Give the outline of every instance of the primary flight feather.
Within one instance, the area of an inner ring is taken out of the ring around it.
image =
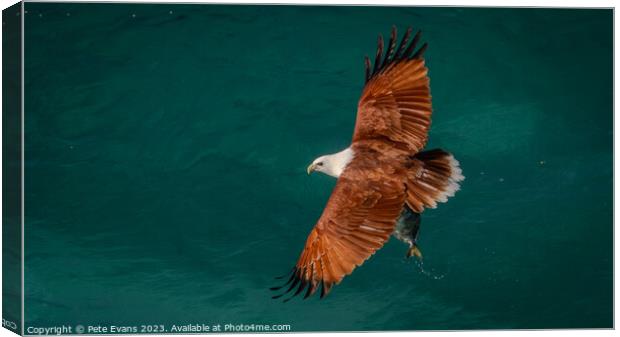
[[[273,297],[278,298],[289,292],[294,296],[304,292],[304,299],[312,295],[321,287],[321,298],[385,244],[392,234],[409,245],[407,256],[417,255],[421,259],[421,253],[416,244],[421,214],[425,208],[435,208],[438,202],[446,202],[459,188],[459,182],[464,179],[459,164],[450,153],[441,150],[421,151],[426,145],[432,111],[428,72],[423,57],[427,43],[416,49],[421,35],[419,31],[411,39],[412,29],[408,29],[397,46],[397,29],[393,26],[385,54],[383,37],[379,36],[374,64],[365,57],[365,86],[358,104],[357,116],[352,142],[348,148],[338,153],[319,157],[308,168],[308,174],[316,171],[338,178],[336,185],[319,220],[308,236],[304,249],[284,285],[272,288],[275,292],[283,288],[284,292]]]

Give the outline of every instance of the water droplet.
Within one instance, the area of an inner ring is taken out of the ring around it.
[[[542,160],[538,163],[541,165],[541,166],[546,164],[546,161]]]
[[[504,178],[499,178],[499,182],[504,182]]]
[[[39,17],[43,17],[43,14],[39,13],[38,15]]]
[[[422,261],[416,260],[415,263],[419,269],[420,272],[424,275],[434,280],[439,280],[443,279],[445,275],[443,274],[437,274],[435,270],[434,269],[428,270],[424,268],[424,265]]]
[[[170,9],[169,14],[173,14],[173,11],[171,10]]]
[[[132,16],[131,14],[132,18],[136,18],[136,14],[132,14]]]
[[[28,11],[26,10],[23,12],[26,14],[28,14]]]
[[[68,16],[71,16],[71,13],[67,12],[66,15],[66,16],[70,17]]]
[[[485,175],[485,172],[483,171],[479,173],[481,174],[479,175]]]

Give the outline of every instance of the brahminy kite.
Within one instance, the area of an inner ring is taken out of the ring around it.
[[[295,291],[287,300],[307,289],[304,298],[311,297],[321,285],[321,298],[328,294],[331,289],[384,245],[392,234],[409,245],[407,256],[423,257],[416,244],[420,222],[420,214],[427,208],[435,208],[438,202],[445,202],[459,190],[463,177],[458,161],[449,153],[440,149],[421,151],[426,146],[432,111],[428,72],[423,56],[428,43],[415,50],[421,34],[419,30],[411,40],[412,28],[408,29],[397,47],[397,30],[393,26],[385,54],[383,38],[379,36],[374,65],[365,57],[365,85],[358,103],[357,116],[351,145],[338,153],[320,156],[307,168],[307,173],[320,172],[338,179],[321,217],[309,234],[304,249],[284,286],[270,288],[275,291],[286,287],[286,292],[272,297],[278,298],[289,292]]]

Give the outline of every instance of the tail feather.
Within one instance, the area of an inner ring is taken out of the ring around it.
[[[412,166],[409,172],[408,179],[406,183],[407,191],[407,205],[414,211],[420,213],[426,208],[437,208],[437,202],[445,202],[457,192],[460,188],[460,182],[465,180],[458,162],[450,153],[439,149],[417,153],[412,159]]]

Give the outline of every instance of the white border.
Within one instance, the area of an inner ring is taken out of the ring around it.
[[[575,0],[506,0],[501,2],[486,0],[444,0],[440,2],[426,1],[391,0],[387,1],[359,0],[339,0],[335,1],[323,0],[300,0],[293,3],[311,5],[364,5],[385,6],[389,5],[402,6],[454,6],[477,7],[560,7],[615,8],[616,1],[595,0],[591,1]],[[372,335],[408,335],[412,334],[423,337],[428,336],[494,336],[498,334],[502,336],[577,336],[584,335],[597,337],[616,335],[614,330],[520,330],[516,331],[468,331],[456,332],[452,331],[430,332],[382,332],[370,333]],[[22,273],[21,277],[23,290],[24,282],[24,209],[24,116],[24,66],[22,61],[21,75],[22,79],[22,159],[22,175],[21,179],[22,189],[21,211],[22,221]],[[293,1],[263,0],[253,0],[237,1],[233,0],[205,1],[186,0],[182,1],[158,0],[135,0],[126,2],[142,3],[215,3],[238,4],[289,4]],[[615,98],[618,91],[615,85],[615,79],[618,75],[618,71],[615,66],[617,54],[615,51],[618,44],[618,34],[615,34],[615,13],[614,15],[614,112],[617,104]],[[614,210],[618,208],[619,202],[615,198],[615,190],[619,185],[615,178],[615,151],[618,147],[618,140],[615,136],[615,132],[618,122],[614,115]],[[617,233],[614,226],[614,325],[617,320],[619,313],[615,310],[616,296],[615,289],[618,281],[615,277],[617,259],[615,245]],[[304,335],[317,336],[336,336],[344,334],[348,336],[367,336],[369,333],[352,332],[354,333],[303,333]],[[0,0],[2,10],[18,2],[13,0]],[[16,335],[6,329],[0,329],[0,337]],[[22,332],[24,327],[24,294],[22,290]],[[101,1],[75,0],[70,2],[124,2],[126,1]],[[2,123],[0,118],[0,152],[2,147],[1,129]],[[261,334],[261,336],[282,336],[279,334]],[[22,55],[24,51],[24,34],[22,34]],[[1,59],[2,38],[0,33],[0,57]],[[236,334],[243,336],[255,336],[258,334]],[[53,2],[45,0],[33,0],[39,2]],[[0,190],[2,185],[2,178],[0,174]],[[165,336],[187,336],[167,334]],[[614,211],[614,224],[616,223],[616,215]],[[0,102],[2,98],[2,93],[0,89]],[[0,195],[0,213],[2,208]],[[2,247],[2,243],[0,239],[0,252]],[[1,285],[1,268],[0,270],[0,287]],[[24,9],[22,4],[22,19]],[[24,28],[22,20],[22,33]]]
[[[47,0],[24,0],[27,2],[77,2],[85,3],[100,2],[106,3],[110,2],[127,3],[171,3],[222,4],[288,4],[323,5],[359,5],[382,6],[430,6],[441,7],[448,6],[471,7],[564,7],[608,8],[615,7],[613,1],[605,0],[579,1],[581,0],[565,0],[561,1],[555,0],[507,0],[503,1],[475,0],[464,1],[462,0],[422,1],[416,0],[388,0],[384,1],[372,0],[303,0],[297,1],[271,0],[217,0],[213,1],[187,0],[176,1],[174,0],[153,0],[149,1],[141,0],[62,0],[55,1]]]

